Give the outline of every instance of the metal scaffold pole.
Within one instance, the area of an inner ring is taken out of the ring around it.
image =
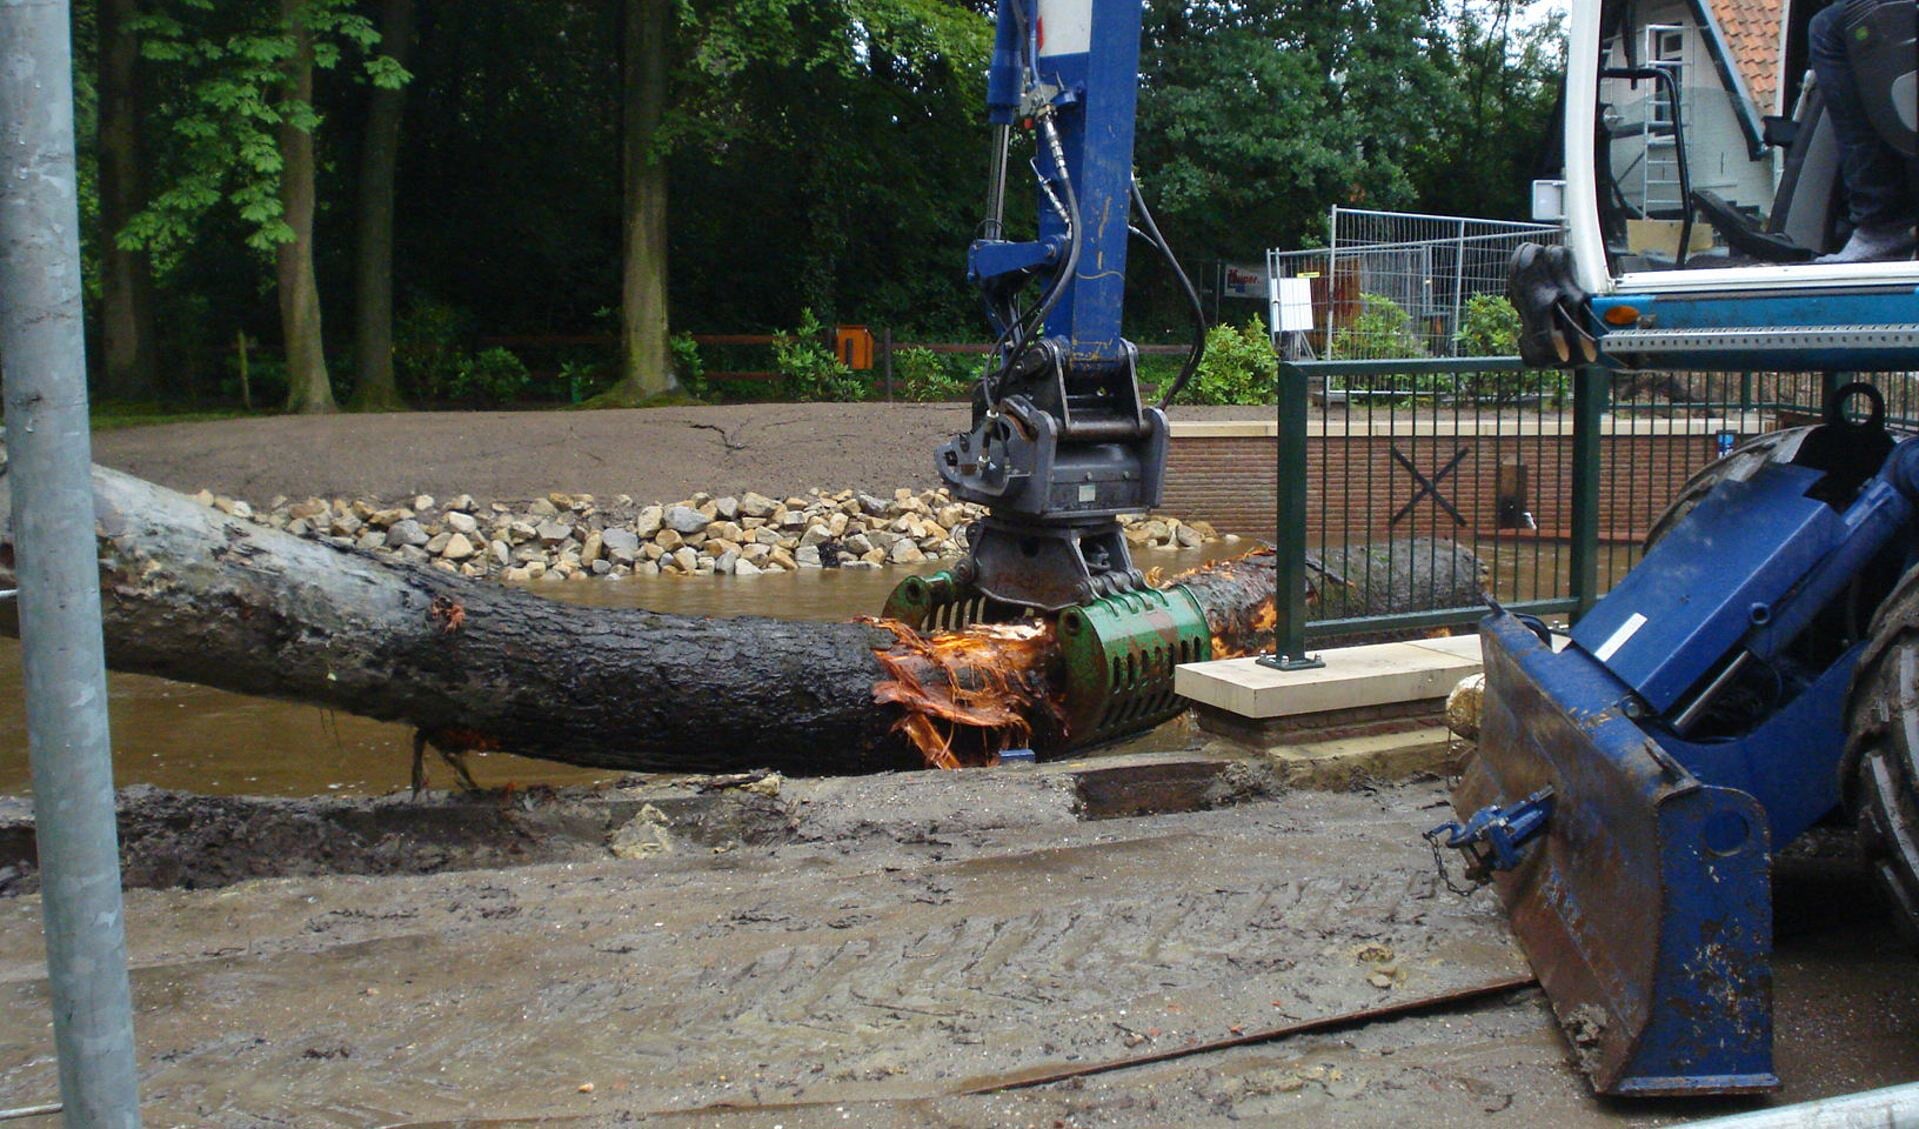
[[[91,482],[76,184],[68,0],[0,0],[0,356],[3,360],[8,484],[12,490],[19,621],[50,990],[64,1123],[70,1128],[140,1124],[118,857]]]

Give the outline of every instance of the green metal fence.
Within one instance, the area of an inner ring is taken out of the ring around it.
[[[1686,480],[1737,441],[1769,430],[1817,420],[1826,392],[1844,381],[1830,374],[1718,373],[1614,374],[1595,366],[1569,372],[1527,370],[1516,357],[1289,363],[1279,373],[1277,539],[1279,549],[1277,663],[1301,661],[1315,642],[1435,629],[1472,622],[1485,614],[1459,570],[1477,568],[1490,594],[1505,606],[1546,616],[1577,617],[1637,561],[1647,532]],[[1876,376],[1895,422],[1919,420],[1919,378]]]

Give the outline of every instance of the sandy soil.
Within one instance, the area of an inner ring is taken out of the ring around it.
[[[95,461],[186,492],[208,489],[263,504],[276,494],[345,496],[471,493],[482,501],[558,491],[673,502],[696,491],[794,493],[814,486],[882,491],[938,486],[931,464],[935,446],[970,424],[967,408],[959,405],[890,404],[770,404],[673,409],[550,412],[432,413],[261,418],[129,428],[95,436]],[[1181,409],[1193,418],[1258,415],[1265,409]]]
[[[564,862],[532,850],[518,867],[418,875],[254,879],[215,890],[134,890],[128,913],[148,1124],[262,1125],[660,1124],[770,1126],[1322,1124],[1576,1126],[1652,1123],[1743,1106],[1603,1103],[1588,1097],[1538,994],[1525,990],[1446,1014],[1208,1055],[1036,1089],[962,1098],[955,1091],[1031,1067],[1110,1059],[1485,982],[1522,969],[1490,894],[1460,899],[1439,885],[1417,831],[1433,822],[1442,794],[1432,782],[1345,794],[1273,793],[1250,768],[1200,798],[1224,808],[1088,821],[1080,766],[786,783],[771,797],[689,787],[607,794],[604,824],[629,858],[613,857],[588,823],[555,833],[553,812],[521,827],[529,843],[564,839]],[[1843,870],[1783,889],[1778,981],[1779,1065],[1790,1101],[1906,1080],[1919,1074],[1919,977],[1855,877]],[[55,1084],[34,895],[0,901],[0,1091],[22,1102],[48,1100]],[[268,817],[231,826],[277,841]],[[403,822],[369,821],[366,835],[403,835]]]

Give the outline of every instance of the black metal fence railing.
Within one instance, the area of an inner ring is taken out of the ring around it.
[[[1577,616],[1638,560],[1647,533],[1687,479],[1746,437],[1818,419],[1828,390],[1842,382],[1830,374],[1714,373],[1614,373],[1595,366],[1569,372],[1526,369],[1517,358],[1423,359],[1282,364],[1278,402],[1278,662],[1302,659],[1311,643],[1467,624],[1484,615],[1481,588],[1507,607],[1543,615]],[[1919,428],[1919,376],[1876,376],[1894,425]]]

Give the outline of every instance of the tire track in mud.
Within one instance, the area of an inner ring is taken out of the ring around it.
[[[1386,940],[1402,960],[1430,949],[1421,934],[1437,884],[1432,874],[1383,868],[1346,877],[1306,876],[1271,884],[1240,881],[1205,891],[1121,901],[1096,889],[1022,912],[980,913],[1003,898],[1006,890],[980,890],[945,907],[913,906],[918,927],[901,933],[897,912],[851,930],[857,935],[833,941],[814,940],[822,930],[782,934],[776,945],[733,964],[721,959],[675,995],[687,1003],[675,1013],[682,1028],[742,1035],[746,1044],[787,1034],[838,1034],[849,1049],[875,1026],[887,1027],[896,1039],[952,1038],[1015,1031],[1079,1046],[1110,1043],[1117,1000],[1166,1000],[1181,1015],[1228,1009],[1238,997],[1240,1018],[1257,1016],[1242,1000],[1282,994],[1290,1010],[1381,998],[1349,950],[1362,942]],[[978,875],[983,860],[962,864]],[[1007,860],[1016,872],[1026,858]]]

